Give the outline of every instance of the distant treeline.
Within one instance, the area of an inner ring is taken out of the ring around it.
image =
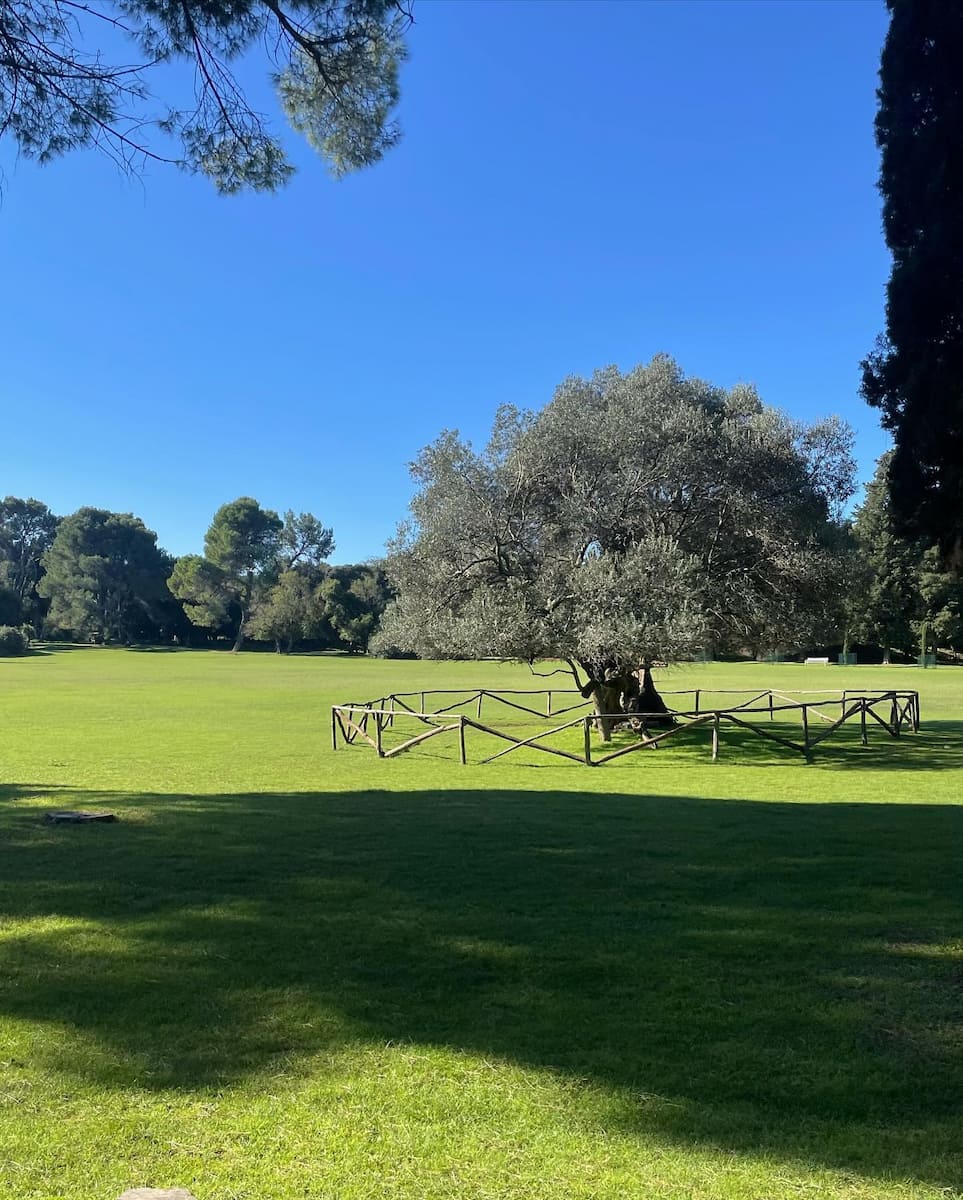
[[[893,456],[891,451],[880,458],[873,481],[867,486],[864,500],[846,532],[851,549],[849,570],[838,582],[845,616],[842,641],[863,643],[880,650],[885,663],[892,653],[914,658],[921,653],[935,653],[938,648],[957,658],[963,648],[963,575],[946,569],[938,546],[921,539],[912,541],[896,534],[890,494],[889,474]]]
[[[226,640],[238,650],[245,638],[268,644],[280,653],[298,649],[336,649],[363,653],[391,594],[384,575],[376,563],[331,566],[327,561],[335,547],[333,531],[310,513],[277,515],[246,496],[219,508],[205,537],[205,555],[172,556],[157,545],[157,535],[136,516],[87,507],[59,518],[42,501],[8,496],[0,504],[0,653],[16,653],[36,637],[111,644],[160,643],[210,647]]]
[[[228,643],[237,650],[247,638],[284,653],[297,649],[335,649],[364,653],[392,596],[391,584],[377,562],[332,567],[327,561],[335,547],[333,531],[311,513],[274,513],[245,496],[220,507],[205,536],[204,554],[175,558],[157,546],[157,535],[135,516],[87,507],[60,519],[41,501],[8,496],[0,504],[0,654],[17,652],[33,637],[114,644],[161,643],[201,646]],[[909,657],[938,648],[955,655],[963,649],[963,578],[943,568],[937,547],[900,538],[894,531],[886,478],[890,457],[885,455],[854,519],[840,530],[849,569],[839,581],[840,625],[828,643],[848,650],[857,644],[887,661],[892,653]],[[783,646],[784,652],[805,652],[813,647]]]

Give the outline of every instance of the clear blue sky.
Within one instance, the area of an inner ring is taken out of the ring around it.
[[[483,440],[499,402],[541,407],[562,378],[614,362],[625,368],[666,350],[690,373],[724,384],[754,381],[765,400],[803,418],[837,411],[856,426],[862,478],[886,445],[875,415],[858,399],[858,364],[880,328],[888,261],[881,233],[873,125],[877,65],[887,17],[882,2],[545,2],[417,0],[401,111],[405,140],[380,166],[337,184],[291,135],[299,172],[290,188],[273,196],[218,198],[206,182],[157,167],[133,183],[95,155],[76,155],[44,169],[0,155],[5,177],[0,215],[0,409],[0,493],[33,494],[64,514],[86,504],[137,513],[173,553],[197,551],[216,506],[245,493],[276,509],[311,510],[335,527],[338,562],[378,555],[411,495],[406,463],[445,426]]]

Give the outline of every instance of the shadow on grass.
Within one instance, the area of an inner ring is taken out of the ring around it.
[[[33,642],[25,653],[24,657],[49,657],[77,650],[93,650],[99,647],[80,644],[64,643],[55,643]]]
[[[141,653],[164,654],[189,653],[192,648],[178,645],[166,644],[135,644],[123,648],[130,652]]]
[[[812,765],[835,769],[938,770],[938,771],[963,769],[963,721],[925,721],[917,734],[905,731],[895,738],[873,722],[868,727],[868,746],[861,746],[858,721],[850,721],[833,731],[812,749]],[[720,736],[720,760],[727,763],[765,764],[778,761],[787,763],[803,761],[802,755],[749,730],[724,725]],[[801,741],[800,728],[778,723],[771,726],[761,720],[760,728]],[[811,734],[818,737],[826,726],[811,722]]]
[[[859,723],[846,723],[815,746],[808,770],[963,771],[963,721],[927,721],[917,734],[905,731],[896,739],[879,726],[869,727],[867,747],[860,744]],[[653,754],[660,765],[677,765],[681,771],[694,764],[704,765],[711,754],[711,729],[707,726],[690,726],[678,730],[656,748],[640,748],[605,765],[597,762],[604,753],[638,745],[638,736],[627,730],[617,730],[608,745],[592,738],[596,767],[610,775],[628,770],[644,772]],[[758,722],[763,734],[724,723],[720,732],[719,763],[723,766],[757,767],[805,764],[801,751],[776,743],[764,733],[771,731],[801,744],[800,727],[783,722],[771,724],[762,719]],[[456,733],[448,733],[428,741],[410,752],[416,757],[452,764],[457,761]],[[505,761],[511,764],[558,769],[558,759],[528,747],[506,754]],[[504,745],[493,738],[469,730],[468,760],[477,764]],[[491,725],[522,739],[541,733],[538,724],[491,720]],[[581,752],[581,730],[552,737],[540,736],[546,745]],[[385,745],[391,748],[422,729],[411,720],[385,735]],[[347,752],[362,755],[374,755],[374,751],[358,739]],[[570,769],[577,773],[585,767],[572,762]],[[813,723],[813,732],[819,734],[823,728]]]
[[[362,656],[339,650],[297,650],[278,656],[274,648],[267,644],[252,643],[244,647],[239,653],[246,657],[268,655],[282,658],[352,658],[356,660]],[[218,652],[228,654],[234,653],[232,645],[229,640],[204,646],[189,646],[165,644],[135,644],[121,648],[133,653],[176,653],[181,654]]]
[[[611,1090],[610,1129],[794,1158],[873,1175],[910,1176],[949,1188],[961,1184],[958,1130],[963,1100],[963,983],[959,864],[963,813],[955,807],[891,804],[830,805],[496,790],[357,794],[137,795],[68,791],[54,792],[51,807],[112,806],[123,819],[118,825],[46,827],[33,801],[53,793],[25,785],[0,788],[0,919],[16,923],[0,943],[0,1013],[53,1031],[32,1041],[43,1067],[111,1088],[220,1088],[263,1073],[293,1074],[326,1070],[330,1054],[358,1041],[434,1044],[503,1059]]]
[[[39,642],[32,645],[28,653],[33,656],[50,657],[78,651],[92,653],[122,649],[130,652],[145,653],[189,653],[193,650],[219,649],[222,647],[189,647],[164,644],[105,645],[101,644],[45,642]]]

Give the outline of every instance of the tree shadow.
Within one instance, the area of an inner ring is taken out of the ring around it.
[[[896,739],[874,722],[868,728],[868,745],[861,746],[859,722],[850,720],[814,746],[808,765],[812,769],[949,771],[963,769],[963,721],[926,721],[917,734],[904,730]],[[784,721],[771,723],[764,718],[754,721],[761,732],[723,722],[720,730],[719,763],[726,766],[755,767],[797,765],[806,762],[801,750],[802,734],[799,725]],[[615,730],[610,743],[602,743],[593,735],[592,750],[596,766],[607,771],[643,770],[653,754],[661,765],[678,765],[681,771],[705,762],[711,753],[711,726],[684,726],[654,747],[640,747],[607,764],[598,762],[606,753],[638,746],[638,734],[626,728]],[[412,752],[420,758],[456,762],[455,734],[430,740]],[[510,752],[510,763],[529,767],[558,767],[558,760],[528,747]],[[501,743],[469,730],[468,760],[478,764]],[[582,732],[567,732],[560,737],[541,737],[548,746],[563,746],[573,753],[580,750]],[[492,726],[522,738],[539,734],[539,725],[489,721]],[[793,740],[798,749],[774,742],[768,733]],[[818,736],[826,726],[812,720],[811,734]],[[399,741],[417,728],[413,724],[396,736]],[[355,742],[354,752],[368,753],[366,746]],[[572,770],[585,769],[573,763]]]
[[[123,794],[11,785],[0,788],[0,918],[21,924],[0,943],[0,1013],[55,1027],[60,1036],[36,1042],[45,1068],[111,1088],[219,1088],[266,1071],[323,1071],[328,1055],[358,1039],[448,1046],[545,1070],[611,1091],[609,1125],[626,1132],[806,1160],[872,1175],[909,1176],[948,1188],[963,1182],[957,1135],[963,1100],[963,921],[958,870],[963,814],[953,806],[779,803],[574,792],[474,791],[193,795]],[[55,807],[111,806],[120,824],[62,827],[41,824],[42,800]]]
[[[861,746],[859,721],[850,720],[813,746],[811,765],[836,770],[955,770],[963,768],[963,721],[925,720],[917,734],[904,730],[896,739],[874,722],[867,727],[868,745]],[[746,729],[723,725],[720,740],[720,761],[752,765],[799,762],[803,758],[799,752],[775,743],[764,736],[768,729],[801,743],[801,734],[798,726],[760,721],[762,735]],[[811,721],[810,734],[818,737],[827,725]]]
[[[138,653],[165,654],[189,653],[193,648],[170,644],[134,644],[123,648],[129,652]]]
[[[898,738],[893,738],[879,727],[869,730],[869,747],[860,748],[856,734],[857,726],[847,730],[845,738],[833,734],[815,749],[815,760],[833,768],[855,769],[864,766],[886,771],[920,770],[950,771],[963,769],[963,721],[943,720],[924,720],[918,733],[902,732]]]
[[[23,656],[38,657],[50,657],[73,651],[98,649],[100,647],[67,643],[33,642]]]

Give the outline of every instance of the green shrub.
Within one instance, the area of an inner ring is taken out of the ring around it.
[[[25,653],[28,647],[27,639],[19,628],[7,625],[0,625],[0,656],[11,656]]]

